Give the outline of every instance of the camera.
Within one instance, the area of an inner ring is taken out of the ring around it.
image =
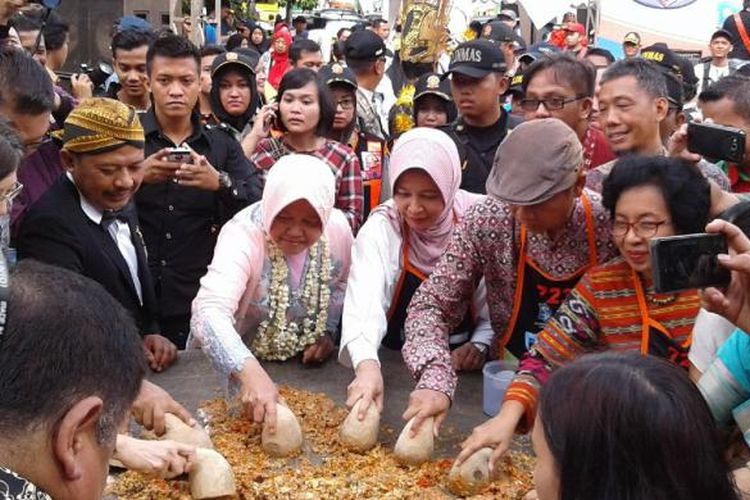
[[[691,122],[688,126],[688,150],[715,161],[724,160],[740,164],[744,159],[746,134],[744,130],[712,123],[699,123]]]
[[[87,74],[92,82],[95,88],[103,85],[106,81],[114,72],[113,67],[108,63],[104,61],[100,61],[95,65],[91,66],[85,63],[81,64],[77,73],[60,71],[56,72],[57,76],[63,80],[70,80],[73,74]]]
[[[173,147],[175,148],[170,148],[167,157],[167,161],[171,163],[192,163],[191,149],[187,147]]]

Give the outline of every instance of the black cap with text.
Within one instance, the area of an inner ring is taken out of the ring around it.
[[[682,72],[679,60],[674,52],[664,43],[657,43],[641,50],[641,57],[650,61],[668,70],[674,74],[682,76]]]
[[[483,78],[491,73],[504,73],[506,69],[506,65],[502,53],[498,50],[497,45],[486,39],[478,39],[460,44],[453,52],[448,72],[446,72],[444,76],[454,73],[458,73],[464,75],[474,78]]]

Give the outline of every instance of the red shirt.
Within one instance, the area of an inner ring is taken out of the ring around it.
[[[590,125],[587,130],[583,145],[585,167],[587,171],[614,160],[616,156],[612,150],[606,137],[602,131]]]
[[[731,191],[737,193],[745,193],[750,192],[750,175],[744,173],[739,170],[735,164],[724,162],[719,162],[718,165],[726,174],[729,179],[731,187]]]

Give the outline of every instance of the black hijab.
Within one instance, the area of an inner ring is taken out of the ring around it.
[[[250,31],[249,47],[253,48],[261,54],[267,51],[270,47],[271,42],[268,38],[266,33],[260,25],[251,21],[247,21],[246,25]],[[255,29],[260,29],[263,35],[263,39],[260,44],[255,45],[252,41],[252,34]]]
[[[229,52],[216,57],[211,70],[212,86],[209,98],[213,113],[221,122],[231,126],[238,132],[242,132],[246,125],[250,122],[256,111],[258,99],[254,71],[255,65],[247,55],[235,52]],[[220,80],[228,71],[235,71],[246,79],[251,92],[250,104],[241,116],[232,116],[224,109],[220,99]]]

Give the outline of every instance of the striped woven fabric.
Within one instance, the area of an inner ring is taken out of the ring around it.
[[[586,273],[537,338],[537,342],[521,362],[518,373],[505,395],[505,401],[514,400],[522,404],[526,410],[524,418],[519,426],[519,431],[526,432],[534,420],[539,386],[545,382],[554,368],[571,361],[584,354],[604,350],[649,352],[648,340],[643,337],[643,317],[636,290],[637,284],[631,268],[621,257],[603,265],[593,268]],[[700,306],[698,295],[693,291],[679,293],[673,301],[669,295],[654,295],[650,286],[645,289],[645,295],[654,299],[646,303],[652,332],[656,329],[663,331],[676,346],[685,349],[689,346],[693,324]],[[660,355],[673,357],[670,350]]]

